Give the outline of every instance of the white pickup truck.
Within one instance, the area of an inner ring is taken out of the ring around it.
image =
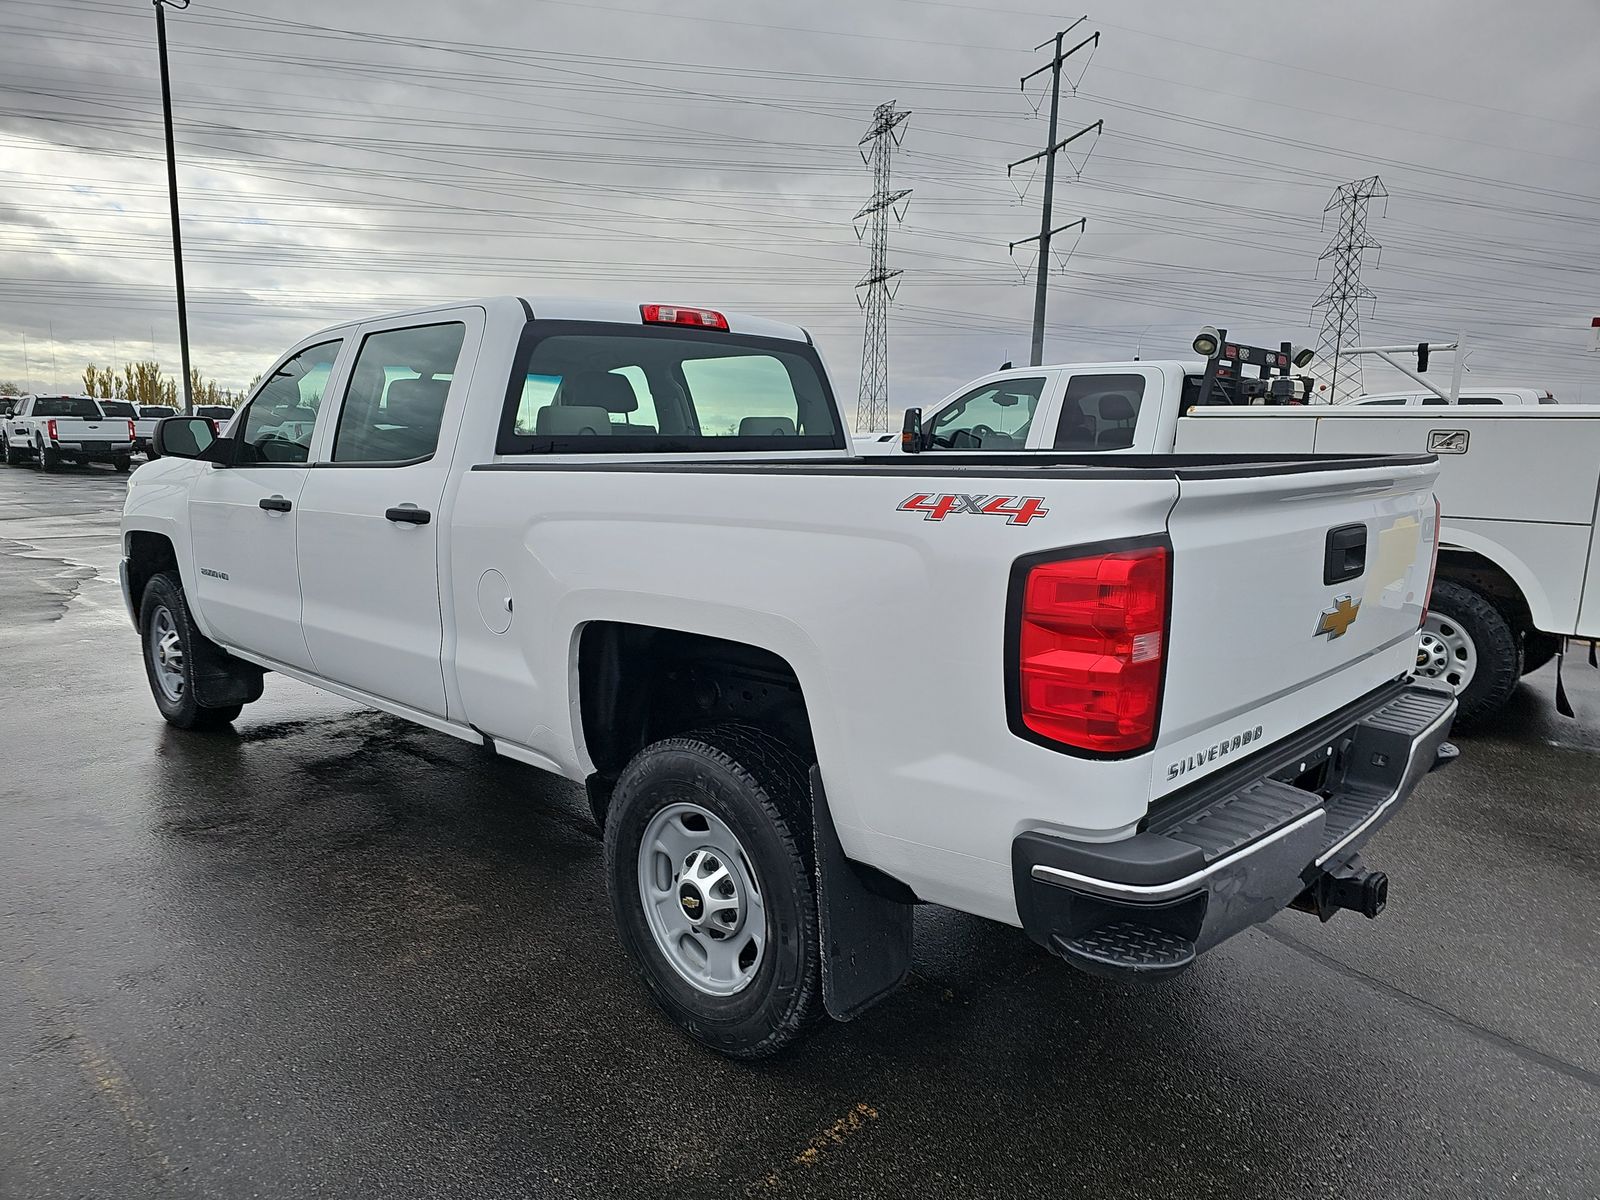
[[[12,415],[0,423],[0,455],[9,466],[32,462],[46,473],[57,471],[63,462],[82,464],[102,461],[121,473],[129,470],[133,439],[133,424],[130,419],[105,417],[95,399],[87,396],[54,395],[46,396],[32,395],[21,398]]]
[[[727,1054],[755,1057],[785,1046],[821,1011],[846,1020],[897,985],[910,968],[912,903],[930,901],[1021,927],[1054,953],[1091,972],[1159,977],[1285,906],[1378,913],[1387,885],[1356,853],[1427,771],[1450,758],[1451,693],[1409,678],[1435,547],[1434,458],[1171,457],[868,461],[853,455],[819,354],[802,328],[695,308],[499,298],[342,325],[303,340],[269,372],[224,439],[202,417],[164,420],[126,498],[122,581],[157,707],[174,726],[203,729],[234,720],[275,671],[585,784],[604,837],[607,883],[620,936],[654,998],[690,1035]]]
[[[156,424],[161,420],[178,414],[177,409],[169,405],[139,405],[135,417],[135,451],[148,453]]]
[[[1570,405],[1470,405],[1398,405],[1199,404],[1205,362],[1149,360],[1012,368],[983,377],[922,411],[922,451],[1049,451],[1143,456],[1153,454],[1437,454],[1443,529],[1437,580],[1418,650],[1418,674],[1447,681],[1461,696],[1461,722],[1488,722],[1505,706],[1520,676],[1550,662],[1566,637],[1600,638],[1600,541],[1595,520],[1600,497],[1600,407]],[[901,433],[858,436],[857,449],[870,456],[902,453]]]

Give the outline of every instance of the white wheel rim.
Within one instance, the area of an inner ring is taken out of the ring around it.
[[[667,805],[651,819],[640,842],[637,869],[639,894],[646,921],[658,949],[676,972],[697,990],[710,996],[732,996],[747,987],[761,966],[768,937],[766,913],[760,883],[739,840],[725,823],[698,804],[680,802]]]
[[[1416,676],[1441,679],[1449,684],[1457,694],[1464,692],[1474,677],[1478,664],[1475,642],[1459,622],[1444,614],[1430,613],[1426,619],[1418,640]]]

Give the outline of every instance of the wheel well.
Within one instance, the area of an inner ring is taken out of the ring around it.
[[[607,785],[641,747],[664,738],[727,720],[736,720],[768,729],[809,758],[814,752],[809,720],[798,678],[786,660],[761,648],[704,635],[616,622],[591,622],[580,635],[578,665],[582,730],[602,788]]]
[[[1529,606],[1521,589],[1505,570],[1484,556],[1472,551],[1445,548],[1440,551],[1436,579],[1454,582],[1472,588],[1495,606],[1511,624],[1515,634],[1521,636],[1534,630]]]
[[[139,609],[145,588],[151,578],[164,571],[179,572],[178,563],[172,542],[164,535],[142,531],[133,531],[127,535],[127,553],[130,597],[135,620],[139,619]]]

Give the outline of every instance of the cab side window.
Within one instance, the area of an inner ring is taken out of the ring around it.
[[[250,403],[238,428],[234,461],[236,465],[302,464],[308,460],[313,430],[327,382],[342,343],[338,339],[307,348],[289,359],[262,385]]]
[[[1009,451],[1025,449],[1031,423],[1046,381],[1045,377],[1026,377],[999,381],[983,385],[958,398],[933,416],[931,430],[932,442],[936,448]]]
[[[1077,375],[1070,380],[1063,402],[1054,442],[1055,449],[1079,452],[1127,448],[1133,446],[1137,419],[1145,389],[1145,376],[1138,374],[1107,374],[1103,375]]]
[[[465,338],[466,326],[458,321],[425,326],[376,332],[365,336],[354,364],[335,435],[331,461],[402,464],[420,462],[436,452],[447,398]]]

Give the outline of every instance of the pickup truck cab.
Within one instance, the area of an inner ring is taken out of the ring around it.
[[[1197,360],[1089,363],[1010,369],[984,376],[922,412],[925,452],[1056,451],[1099,455],[1198,454],[1437,454],[1441,470],[1437,492],[1444,523],[1437,579],[1418,649],[1418,673],[1447,683],[1461,695],[1461,721],[1487,724],[1501,711],[1522,675],[1549,663],[1567,637],[1600,638],[1600,540],[1595,523],[1600,486],[1600,407],[1535,403],[1538,394],[1526,389],[1528,402],[1493,404],[1464,392],[1461,407],[1407,402],[1402,394],[1343,405],[1198,404],[1206,363]],[[857,449],[873,456],[902,454],[900,434],[858,435]]]
[[[139,405],[135,414],[135,427],[134,448],[136,452],[148,452],[157,422],[168,417],[177,415],[177,409],[169,405]]]
[[[583,784],[604,839],[607,886],[621,939],[653,997],[690,1035],[728,1054],[759,1057],[792,1041],[818,1012],[852,1018],[903,980],[911,965],[911,904],[931,901],[1015,926],[1085,971],[1157,978],[1285,906],[1378,913],[1387,882],[1357,851],[1449,750],[1453,695],[1409,678],[1436,539],[1433,458],[1105,457],[865,460],[853,455],[823,362],[803,328],[681,306],[496,298],[344,324],[306,338],[270,369],[223,439],[200,417],[164,420],[127,493],[121,578],[158,710],[180,729],[234,721],[275,671]]]
[[[105,463],[120,473],[129,471],[133,439],[132,420],[105,416],[96,400],[90,396],[32,395],[21,398],[12,415],[0,422],[0,455],[9,466],[31,462],[47,473],[57,471],[62,463]]]

